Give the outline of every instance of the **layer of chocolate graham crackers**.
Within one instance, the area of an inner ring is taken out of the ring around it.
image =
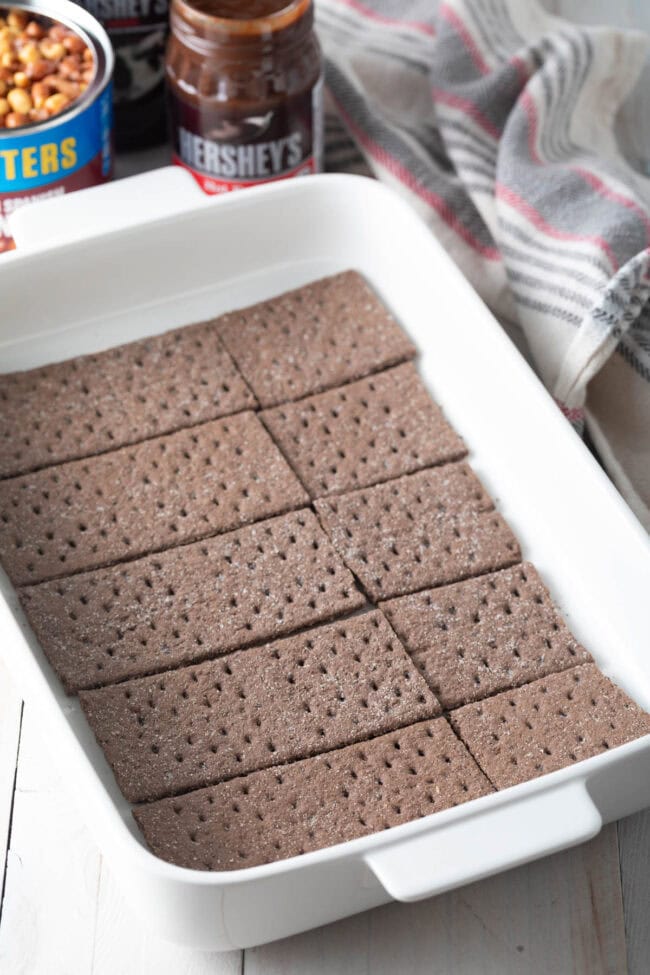
[[[375,611],[267,644],[255,652],[240,651],[200,665],[81,693],[81,702],[93,730],[104,749],[125,798],[134,802],[187,791],[259,769],[337,748],[441,713],[441,707],[383,616]]]
[[[502,789],[596,755],[650,732],[650,715],[644,712],[590,662],[565,671],[555,673],[526,685],[451,712],[451,722],[495,787]]]
[[[467,452],[463,441],[452,428],[429,395],[412,363],[408,363],[336,389],[261,412],[261,418],[313,498],[342,493],[360,487],[365,487],[431,466],[461,459]]]
[[[75,461],[0,482],[0,557],[13,583],[34,583],[118,562],[230,530],[304,505],[310,499],[254,412],[245,412],[97,456]]]
[[[351,574],[335,552],[312,511],[305,509],[142,559],[21,589],[19,594],[25,613],[50,661],[68,691],[74,692],[207,659],[236,649],[260,643],[359,609],[366,603]]]
[[[344,561],[352,569],[370,598],[376,601],[473,576],[519,562],[521,555],[517,541],[469,465],[462,462],[418,472],[387,482],[336,497],[317,500],[314,505],[321,522]]]
[[[531,563],[524,564],[436,589],[429,589],[379,604],[404,644],[413,660],[444,707],[449,710],[590,660],[589,654],[574,638],[552,601],[548,591]]]
[[[105,351],[18,373],[0,375],[0,403],[3,421],[0,436],[0,479],[70,460],[86,457],[257,406],[257,400],[232,361],[213,323],[204,323],[182,328]]]
[[[207,870],[238,869],[302,853],[406,822],[579,761],[650,732],[650,718],[600,672],[570,632],[532,564],[522,563],[520,545],[465,458],[468,449],[418,378],[411,341],[362,276],[350,270],[211,321],[100,353],[0,378],[0,403],[6,418],[0,438],[0,560],[17,588],[28,620],[68,693],[79,693],[84,712],[152,851],[172,862]]]
[[[414,358],[417,350],[383,303],[361,275],[352,270],[318,281],[245,309],[226,314],[219,320],[219,335],[262,407],[270,407],[341,385]]]
[[[188,867],[212,870],[228,870],[262,864],[380,831],[491,793],[494,789],[443,717],[306,760],[265,770],[209,788],[137,807],[134,814],[151,849],[164,859]]]

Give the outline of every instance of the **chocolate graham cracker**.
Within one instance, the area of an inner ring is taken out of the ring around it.
[[[280,763],[289,762],[381,734],[441,713],[439,704],[419,674],[384,617],[376,611],[342,622],[328,625],[260,647],[236,652],[207,663],[80,694],[81,704],[115,774],[120,789],[129,801],[136,802],[177,794]]]
[[[229,530],[304,505],[309,498],[255,414],[248,411],[94,457],[72,462],[0,482],[0,559],[11,579],[18,584],[31,583],[105,565]]]
[[[124,564],[32,586],[20,591],[21,603],[41,645],[69,693],[200,661],[331,619],[362,606],[365,601],[310,510],[301,510],[212,538]]]
[[[320,520],[338,552],[373,600],[379,600],[477,575],[519,562],[520,550],[515,538],[467,463],[457,463],[415,473],[387,483],[316,501],[315,507]]]
[[[256,406],[255,399],[222,344],[213,323],[201,323],[94,354],[22,372],[0,375],[0,477],[12,476],[54,464],[102,452]]]
[[[531,563],[526,563],[488,575],[406,596],[380,605],[423,675],[446,709],[451,709],[483,698],[498,691],[517,686],[590,660],[590,656],[571,634],[552,601],[549,593]]]
[[[209,788],[135,808],[134,815],[152,851],[163,859],[186,867],[211,870],[231,870],[267,863],[347,841],[443,810],[494,791],[443,717],[289,765],[271,768]]]
[[[650,733],[650,716],[642,711],[626,694],[603,675],[594,664],[587,663],[452,712],[450,719],[455,729],[496,788],[502,789],[559,769]]]
[[[427,467],[462,458],[467,452],[464,443],[447,422],[423,385],[413,364],[407,363],[348,385],[264,412],[261,418],[313,498],[339,493],[384,481]]]
[[[387,309],[361,275],[354,271],[347,271],[310,284],[253,306],[226,314],[217,321],[222,339],[262,406],[269,407],[345,383],[415,357],[415,348]]]

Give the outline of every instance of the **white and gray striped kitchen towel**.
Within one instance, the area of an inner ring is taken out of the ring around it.
[[[636,32],[574,26],[543,11],[534,0],[453,0],[439,5],[433,0],[317,0],[318,25],[327,60],[327,83],[331,103],[373,173],[400,191],[420,212],[475,287],[514,336],[521,328],[532,362],[560,407],[580,431],[584,425],[615,482],[641,520],[650,528],[650,181],[634,170],[620,153],[614,131],[617,114],[639,78],[647,53],[647,36]],[[348,145],[331,121],[328,142],[328,168],[359,169]]]

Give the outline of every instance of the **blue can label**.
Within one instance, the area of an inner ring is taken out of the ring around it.
[[[0,253],[11,246],[7,225],[7,217],[18,207],[44,197],[54,196],[99,184],[109,179],[112,174],[112,87],[110,83],[85,109],[70,116],[63,115],[57,125],[50,122],[46,128],[35,126],[15,131],[3,130],[0,140]]]

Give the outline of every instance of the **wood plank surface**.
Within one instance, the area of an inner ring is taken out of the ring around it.
[[[26,710],[20,742],[18,771],[15,776],[21,704],[4,671],[0,672],[0,828],[7,836],[11,810],[11,837],[8,854],[3,846],[2,864],[6,864],[6,889],[0,921],[0,973],[10,975],[149,975],[240,975],[243,955],[240,951],[221,955],[180,949],[151,936],[133,917],[85,827],[81,813],[61,781],[45,745],[34,713]]]
[[[7,851],[8,847],[13,813],[14,797],[22,719],[22,703],[14,688],[5,667],[0,662],[0,918],[1,918],[6,876]]]
[[[626,975],[625,946],[615,826],[608,827],[589,844],[419,904],[388,906],[294,938],[246,952],[245,975],[297,975],[335,972],[344,975],[452,975],[609,975]]]
[[[23,721],[10,842],[6,867],[6,887],[0,926],[0,972],[57,975],[69,975],[91,971],[96,920],[96,908],[100,866],[100,858],[71,799],[62,788],[49,755],[46,751],[35,713],[25,709]]]
[[[650,966],[650,810],[645,810],[618,823],[620,862],[626,933],[628,949],[628,967],[629,975],[648,975]]]
[[[222,954],[194,951],[169,944],[151,935],[134,919],[104,860],[102,866],[97,907],[97,921],[92,966],[89,971],[90,975],[180,975],[243,975],[243,952],[237,951]],[[80,970],[78,975],[86,975],[85,970]]]

